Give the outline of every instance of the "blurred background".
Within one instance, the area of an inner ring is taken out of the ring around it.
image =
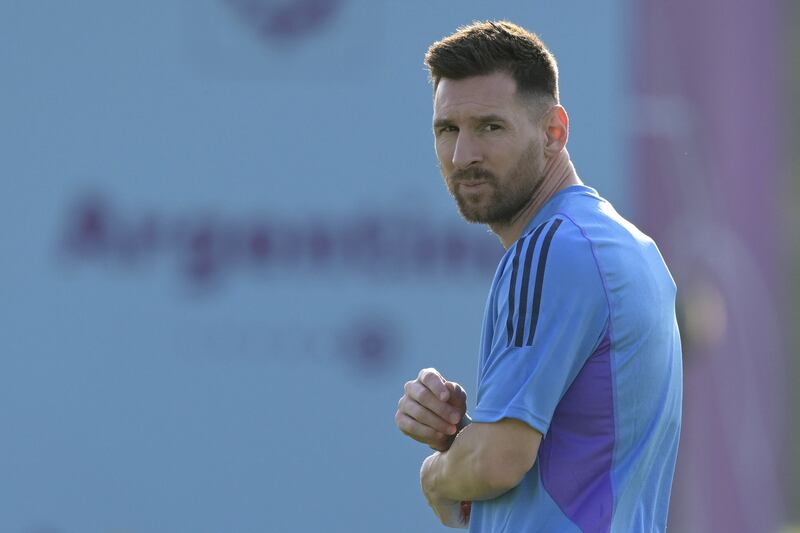
[[[553,3],[537,1],[455,2],[340,0],[163,0],[159,2],[41,1],[0,4],[0,533],[442,532],[418,488],[418,466],[429,450],[399,434],[392,420],[403,383],[430,365],[473,392],[484,300],[502,247],[485,228],[462,223],[438,173],[430,133],[431,91],[421,59],[430,43],[476,19],[508,18],[540,34],[560,61],[562,102],[571,116],[570,152],[582,178],[657,241],[678,284],[685,367],[684,426],[671,507],[671,532],[791,532],[800,526],[800,362],[800,235],[800,156],[795,148],[800,140],[800,6],[790,1],[658,0]]]

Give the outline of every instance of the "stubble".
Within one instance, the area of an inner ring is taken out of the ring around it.
[[[448,190],[455,200],[461,216],[468,222],[495,225],[509,225],[523,209],[532,202],[543,181],[543,176],[538,173],[537,145],[531,143],[508,175],[502,179],[482,168],[471,168],[456,172],[447,181]],[[464,190],[464,183],[484,182],[486,184],[473,191]]]

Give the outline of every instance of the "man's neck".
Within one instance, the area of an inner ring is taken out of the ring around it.
[[[490,230],[498,236],[503,246],[507,249],[516,242],[535,215],[550,198],[558,192],[570,186],[582,184],[569,157],[568,150],[564,149],[547,163],[542,181],[539,187],[535,192],[528,203],[519,211],[509,223],[500,225],[489,224]]]

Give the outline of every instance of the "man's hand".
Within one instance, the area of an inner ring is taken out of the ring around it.
[[[430,456],[423,462],[420,473],[420,481],[423,492],[429,505],[437,516],[442,524],[448,527],[466,529],[469,527],[469,523],[471,508],[471,502],[462,502],[446,499],[436,495],[431,489],[427,481],[429,467],[432,461],[436,460],[438,453]]]
[[[445,380],[436,369],[428,368],[421,370],[416,379],[405,384],[404,395],[400,398],[395,419],[397,427],[408,436],[437,450],[442,451],[448,450],[456,434],[462,428],[461,423],[466,414],[466,391],[457,383]]]

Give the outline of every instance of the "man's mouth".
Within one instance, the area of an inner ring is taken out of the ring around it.
[[[485,180],[476,180],[472,181],[459,181],[459,187],[467,191],[471,191],[477,189],[488,182]]]

